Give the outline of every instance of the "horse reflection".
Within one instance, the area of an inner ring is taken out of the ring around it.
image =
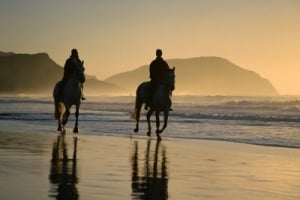
[[[75,200],[79,199],[79,195],[76,186],[78,184],[77,167],[77,144],[78,138],[74,136],[73,151],[73,157],[68,159],[68,154],[67,150],[68,150],[65,136],[59,135],[56,140],[53,144],[51,165],[49,178],[52,185],[49,196],[60,200],[65,199]]]
[[[144,158],[139,158],[140,154],[139,155],[139,150],[138,141],[134,141],[134,148],[131,161],[132,163],[132,199],[144,199],[142,200],[155,199],[157,200],[162,199],[168,199],[168,179],[167,162],[166,151],[164,147],[160,145],[160,140],[156,141],[154,152],[151,149],[151,141],[150,138],[147,142],[147,147],[145,153]],[[144,164],[140,162],[144,160]],[[162,148],[162,150],[159,149]]]

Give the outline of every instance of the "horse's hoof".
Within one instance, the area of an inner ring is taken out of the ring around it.
[[[136,128],[137,129],[134,129],[135,134],[136,133],[140,130]]]
[[[61,133],[62,135],[66,135],[66,130],[64,129],[60,131],[62,132]]]
[[[73,133],[78,133],[78,127],[76,127],[73,129]]]
[[[157,141],[161,141],[161,137],[159,132],[161,131],[156,131],[157,139]]]
[[[162,140],[160,135],[157,135],[157,140],[158,142]]]
[[[148,131],[147,133],[147,137],[148,135],[150,138],[151,134],[151,131]]]
[[[161,130],[156,130],[156,134],[160,134],[165,130],[163,129]]]

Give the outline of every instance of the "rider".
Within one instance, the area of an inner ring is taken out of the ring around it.
[[[64,67],[64,73],[63,77],[61,81],[61,85],[59,91],[59,97],[61,98],[63,95],[63,90],[65,86],[67,81],[74,72],[76,70],[76,66],[80,63],[82,63],[82,62],[79,58],[78,52],[75,48],[71,50],[71,54],[69,58],[67,59],[65,64]],[[81,99],[84,100],[85,100],[85,97],[82,95]],[[81,86],[83,90],[83,83]]]
[[[150,72],[150,76],[151,82],[150,80],[149,99],[150,103],[152,99],[152,97],[154,92],[160,84],[162,84],[163,79],[164,79],[167,74],[169,69],[170,69],[168,64],[162,57],[162,51],[161,49],[157,49],[156,52],[156,59],[155,59],[151,62],[149,70]],[[145,107],[146,111],[148,108],[147,104]],[[171,107],[170,110],[172,110]]]

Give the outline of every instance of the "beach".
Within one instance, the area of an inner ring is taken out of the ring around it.
[[[162,141],[157,141],[154,131],[155,123],[152,119],[153,133],[150,138],[146,136],[147,128],[144,110],[142,113],[139,133],[134,133],[135,122],[130,119],[134,97],[88,97],[88,101],[82,103],[79,118],[79,134],[75,136],[72,132],[74,125],[74,107],[71,111],[69,121],[66,126],[67,134],[63,137],[57,130],[57,123],[53,118],[53,100],[48,97],[24,97],[0,97],[0,200],[81,199],[85,200],[96,199],[192,199],[214,200],[223,199],[253,199],[288,200],[300,198],[300,171],[299,100],[288,97],[275,98],[271,97],[174,97],[173,111],[170,113],[168,126],[162,135]]]
[[[132,135],[127,137],[107,136],[84,134],[74,135],[70,133],[63,137],[57,132],[49,133],[32,133],[0,132],[0,199],[135,199],[300,199],[300,160],[299,156],[300,150],[296,148],[271,147],[218,141],[165,138],[158,142],[154,136],[150,138],[142,136]]]

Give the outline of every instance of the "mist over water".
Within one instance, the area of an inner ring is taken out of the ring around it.
[[[162,136],[166,138],[206,139],[228,141],[262,145],[292,147],[300,147],[300,138],[299,134],[300,128],[300,102],[299,97],[294,96],[266,97],[242,97],[220,96],[175,96],[173,99],[173,109],[175,110],[170,113],[168,126]],[[108,135],[127,137],[131,135],[138,135],[145,136],[147,131],[145,111],[142,113],[139,133],[133,133],[133,129],[136,124],[130,118],[134,105],[134,96],[125,96],[123,97],[87,97],[87,100],[82,102],[79,119],[79,134]],[[41,132],[46,134],[56,132],[57,124],[53,117],[54,106],[52,98],[46,97],[0,97],[0,129],[10,132]],[[74,108],[72,108],[70,119],[67,125],[67,131],[71,134],[74,124]],[[154,131],[155,124],[154,121],[154,116],[152,116],[152,126]]]

